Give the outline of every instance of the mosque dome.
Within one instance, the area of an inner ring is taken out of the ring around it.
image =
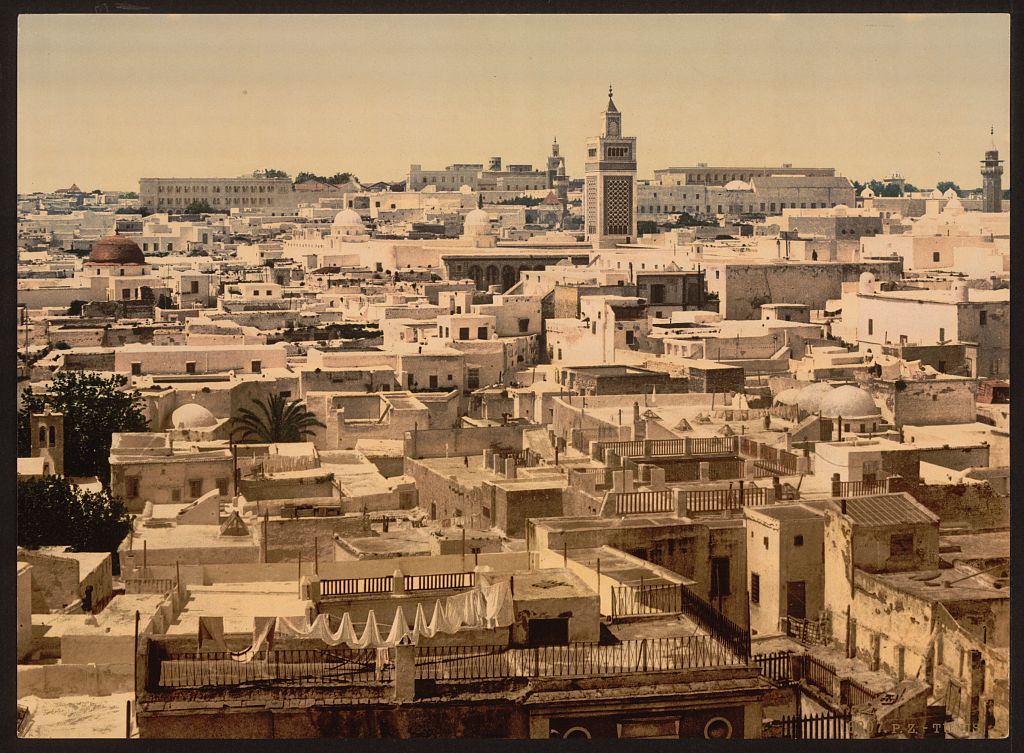
[[[959,199],[957,192],[953,188],[949,188],[941,194],[941,198],[954,199]]]
[[[774,401],[776,404],[787,405],[798,405],[800,389],[795,388],[791,388],[782,391],[775,396]]]
[[[345,209],[337,214],[332,224],[335,227],[342,227],[349,228],[354,227],[363,228],[364,224],[362,219],[359,214],[352,209]]]
[[[194,403],[187,403],[174,410],[171,417],[172,428],[184,430],[206,428],[216,425],[217,419],[209,410],[202,406]]]
[[[860,194],[860,198],[874,198],[875,194],[873,190],[869,187],[864,187]]]
[[[824,382],[816,382],[800,389],[797,398],[797,403],[802,411],[809,413],[815,413],[819,410],[824,397],[833,391],[832,386]]]
[[[879,415],[880,411],[870,394],[864,389],[850,385],[843,385],[823,396],[820,403],[820,410],[823,416],[834,417],[857,417]]]
[[[99,264],[145,264],[144,254],[136,242],[125,236],[113,235],[101,239],[95,242],[87,259],[88,263]]]
[[[948,200],[943,210],[943,214],[959,214],[963,212],[963,205],[958,197],[954,196]]]
[[[725,184],[724,189],[728,191],[747,191],[751,189],[750,184],[739,180],[734,180]]]
[[[478,208],[469,212],[465,217],[463,229],[463,234],[469,236],[489,235],[491,231],[490,217],[487,212],[482,209]]]

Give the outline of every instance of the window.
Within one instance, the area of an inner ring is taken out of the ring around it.
[[[527,318],[519,319],[518,324],[520,333],[526,333],[529,329],[530,320]]]
[[[189,480],[189,495],[193,500],[201,496],[202,496],[202,480]]]
[[[710,597],[724,597],[730,595],[729,580],[729,557],[713,557],[711,560],[711,586]]]
[[[869,335],[873,335],[873,319],[868,319],[867,326],[867,334]]]
[[[188,361],[185,365],[186,374],[196,374],[196,362],[192,361]]]
[[[125,493],[127,498],[132,499],[139,497],[139,477],[135,476],[125,477]]]
[[[261,360],[252,360],[251,363],[251,369],[250,369],[252,373],[261,373]]]
[[[900,533],[890,535],[890,556],[894,557],[905,556],[909,555],[913,553],[913,533]]]
[[[939,262],[940,260],[940,252],[933,252],[932,257],[932,261],[935,262]]]
[[[803,535],[794,535],[793,545],[796,547],[803,546],[804,542]]]
[[[944,328],[939,328],[939,334],[938,339],[940,343],[945,341],[945,332]]]
[[[767,536],[766,536],[764,537],[763,538],[763,545],[766,550],[769,548],[769,540]]]
[[[633,331],[625,331],[625,339],[627,344],[633,344],[635,341],[635,337]]]
[[[452,374],[448,374],[447,377],[448,382],[453,381],[453,376]]]
[[[467,381],[466,385],[467,389],[478,389],[480,385],[480,368],[467,368]]]
[[[199,293],[199,282],[194,280],[190,282],[190,293],[195,294]]]
[[[484,327],[479,327],[477,333],[477,338],[485,341],[488,337],[488,329],[485,325]]]
[[[459,329],[459,340],[469,340],[469,327],[463,327]]]
[[[592,148],[588,149],[588,156],[591,157],[595,157],[597,156],[597,152],[596,148]]]
[[[181,502],[181,489],[172,489],[171,492],[171,498],[172,502]]]
[[[228,492],[228,479],[222,478],[216,480],[216,485],[218,493],[222,496],[227,496]]]
[[[979,326],[986,326],[987,322],[987,312],[983,310],[979,312]]]
[[[429,387],[432,389],[436,389],[438,386],[438,379],[437,375],[429,375]]]
[[[760,581],[759,574],[755,573],[751,573],[751,579],[750,598],[752,603],[759,604],[760,592]]]
[[[142,371],[142,366],[141,362],[131,362],[131,373],[133,376],[137,376],[141,375]]]

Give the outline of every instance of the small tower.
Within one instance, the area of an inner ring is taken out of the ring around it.
[[[48,410],[40,414],[30,414],[31,451],[32,457],[44,457],[44,475],[64,475],[64,416],[60,413],[53,413]]]
[[[989,130],[992,137],[991,149],[985,152],[985,158],[982,162],[981,174],[983,181],[983,192],[982,211],[989,213],[1002,212],[1002,177],[1003,171],[1002,162],[999,158],[999,154],[994,143],[994,126]]]
[[[563,155],[561,157],[557,137],[553,141],[551,153],[547,160],[547,188],[554,190],[557,197],[564,203],[567,199],[567,189],[568,183],[565,168],[565,159]]]

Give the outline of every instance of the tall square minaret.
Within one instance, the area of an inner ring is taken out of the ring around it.
[[[636,242],[636,138],[622,136],[621,115],[612,100],[612,90],[610,86],[607,108],[602,114],[601,131],[600,136],[587,140],[586,147],[584,198],[585,238],[596,248],[613,248],[617,244]]]

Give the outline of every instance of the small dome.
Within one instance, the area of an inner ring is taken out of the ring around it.
[[[839,217],[844,217],[848,215],[849,207],[844,204],[839,204],[834,207],[834,216]]]
[[[869,187],[865,187],[860,194],[860,198],[874,198],[875,194],[873,190]]]
[[[791,388],[782,391],[775,396],[774,403],[782,405],[798,405],[799,397],[800,390],[796,388]]]
[[[469,212],[466,216],[464,223],[466,226],[475,225],[481,225],[490,226],[490,218],[488,213],[482,209],[478,208]]]
[[[941,198],[954,199],[959,199],[957,192],[952,188],[948,188],[946,191],[941,194]]]
[[[857,417],[879,415],[880,411],[870,394],[866,390],[850,385],[843,385],[833,390],[821,399],[820,409],[823,416],[834,417]]]
[[[354,227],[363,228],[364,224],[362,219],[359,214],[352,209],[345,209],[337,214],[332,224],[336,227]]]
[[[816,382],[800,389],[797,396],[797,403],[802,411],[809,413],[815,413],[820,409],[821,403],[824,397],[834,390],[832,386],[824,382]]]
[[[89,255],[87,262],[95,264],[145,264],[144,254],[136,242],[125,236],[113,235],[101,239],[95,242]]]
[[[217,419],[209,410],[202,406],[194,403],[187,403],[174,410],[171,417],[172,428],[186,430],[204,428],[216,425]]]
[[[734,180],[725,184],[724,189],[728,191],[746,191],[750,190],[750,186],[748,183],[738,180]]]
[[[463,228],[463,236],[483,236],[491,234],[491,229],[490,218],[487,212],[479,208],[471,211],[465,217]]]
[[[963,212],[963,206],[959,198],[954,196],[948,200],[943,210],[943,214],[959,214]]]

